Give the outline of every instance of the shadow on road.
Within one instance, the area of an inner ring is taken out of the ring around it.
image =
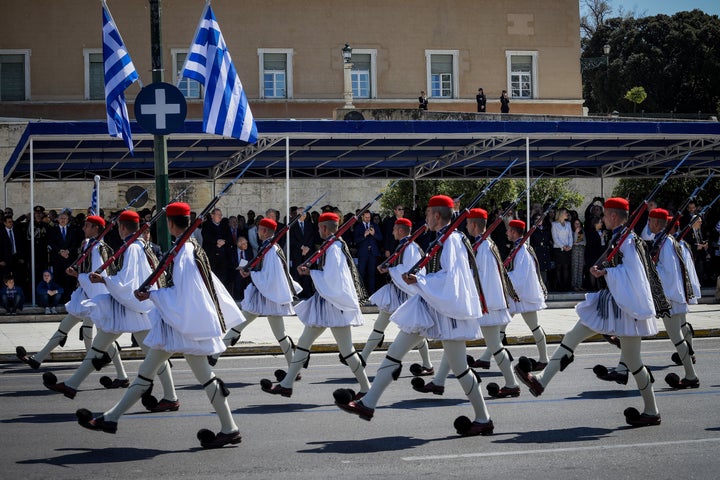
[[[121,447],[123,448],[69,448],[57,449],[58,452],[75,452],[65,454],[52,458],[43,458],[23,460],[16,463],[21,464],[29,465],[34,464],[44,464],[69,467],[76,465],[99,464],[105,463],[109,464],[145,460],[149,460],[161,455],[176,453],[182,453],[195,450],[196,449],[178,451],[166,450],[157,450],[142,448]]]
[[[437,440],[445,440],[445,438],[439,439],[421,439],[403,436],[391,436],[357,440],[345,440],[313,442],[308,442],[308,445],[318,445],[317,447],[304,450],[299,450],[298,453],[325,453],[362,454],[405,450],[415,448]]]
[[[521,444],[532,443],[536,443],[541,444],[545,443],[568,442],[582,442],[599,440],[603,437],[615,432],[615,430],[602,428],[580,427],[574,428],[550,430],[546,430],[523,432],[509,432],[504,435],[517,435],[514,437],[501,440],[493,440],[493,443],[505,443],[510,444],[517,443]]]

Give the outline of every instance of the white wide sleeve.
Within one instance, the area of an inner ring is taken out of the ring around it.
[[[321,296],[339,309],[345,311],[360,310],[356,291],[345,257],[339,244],[335,243],[327,249],[325,256],[325,263],[322,270],[311,270],[310,273],[316,289]]]

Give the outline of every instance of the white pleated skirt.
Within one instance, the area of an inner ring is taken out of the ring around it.
[[[213,337],[202,339],[191,339],[186,337],[170,325],[163,321],[155,309],[151,314],[152,326],[149,333],[143,343],[150,348],[164,351],[172,353],[178,353],[203,356],[220,354],[226,350],[226,346],[223,342],[221,337]]]
[[[109,294],[102,294],[81,302],[86,311],[86,316],[90,318],[99,330],[111,333],[131,333],[141,331],[150,330],[151,326],[151,322],[147,313],[139,313],[127,308],[116,300]]]
[[[402,304],[391,316],[389,320],[398,325],[399,329],[406,333],[420,335],[430,339],[443,340],[461,340],[468,341],[482,338],[480,318],[464,320],[451,318],[442,314],[433,308],[419,295],[415,295]]]
[[[326,328],[350,326],[360,326],[364,324],[364,318],[360,309],[348,311],[342,311],[326,300],[316,292],[313,296],[299,303],[295,306],[295,310],[299,319],[305,326]]]
[[[586,299],[575,307],[577,313],[582,324],[599,333],[608,335],[627,336],[633,337],[642,336],[652,336],[658,333],[657,323],[654,317],[647,319],[636,319],[632,318],[623,311],[614,305],[614,300],[609,306],[601,298],[601,292],[586,293]]]
[[[261,294],[252,283],[246,287],[244,294],[244,298],[241,304],[241,310],[261,316],[282,316],[295,315],[295,311],[292,304],[279,304],[271,301]]]
[[[394,284],[388,283],[377,290],[374,294],[370,296],[369,300],[378,307],[378,309],[385,312],[392,313],[409,298],[408,294],[395,286]]]

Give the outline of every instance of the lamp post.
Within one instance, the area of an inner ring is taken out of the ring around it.
[[[351,81],[351,72],[353,65],[351,61],[352,57],[352,49],[347,42],[342,49],[344,81],[344,98],[345,102],[344,109],[354,109],[353,100],[353,95]]]
[[[580,59],[581,69],[581,73],[583,73],[587,70],[595,69],[601,66],[609,66],[609,55],[611,48],[609,44],[605,44],[603,47],[603,56],[597,57],[585,57]]]

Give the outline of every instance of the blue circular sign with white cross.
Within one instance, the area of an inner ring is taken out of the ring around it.
[[[187,104],[184,96],[178,88],[170,84],[162,82],[157,82],[146,86],[142,89],[136,98],[134,106],[135,117],[140,126],[148,132],[158,135],[166,135],[184,130],[184,122],[187,112]]]

